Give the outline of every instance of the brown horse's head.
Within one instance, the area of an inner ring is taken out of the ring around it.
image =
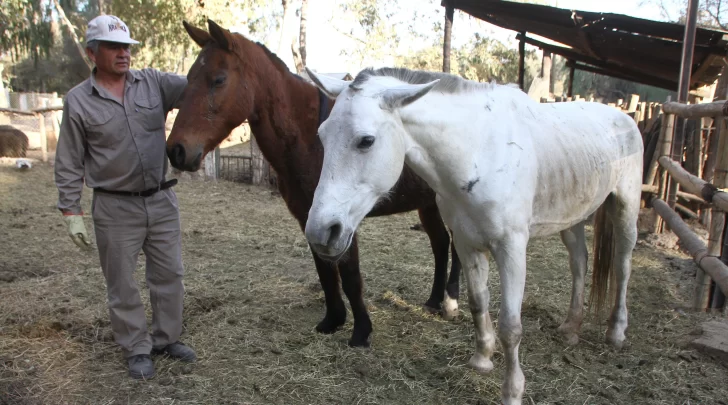
[[[202,49],[187,76],[188,82],[173,128],[167,142],[167,154],[173,167],[181,170],[194,171],[199,169],[203,157],[225,139],[234,128],[238,126],[253,113],[254,84],[245,74],[251,68],[241,56],[247,43],[242,37],[234,35],[211,20],[208,20],[209,33],[184,22],[184,26],[190,36]]]

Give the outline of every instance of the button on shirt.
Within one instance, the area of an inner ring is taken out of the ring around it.
[[[89,188],[101,188],[109,190],[138,192],[159,186],[164,180],[167,169],[165,122],[167,113],[178,105],[187,82],[186,77],[162,72],[153,69],[129,70],[126,79],[123,103],[95,81],[94,73],[86,80],[68,92],[64,104],[63,115],[56,152],[55,169],[55,179],[59,192],[58,208],[62,211],[77,214],[81,214],[80,199],[84,180]]]

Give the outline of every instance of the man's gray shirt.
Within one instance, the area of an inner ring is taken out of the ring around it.
[[[128,71],[125,86],[123,104],[105,89],[96,83],[94,75],[68,92],[64,104],[63,115],[55,158],[55,179],[59,192],[58,207],[61,211],[76,214],[81,214],[80,200],[84,179],[88,187],[112,190],[137,192],[156,187],[163,182],[167,168],[165,123],[167,113],[178,105],[187,82],[186,77],[162,72],[152,69]]]

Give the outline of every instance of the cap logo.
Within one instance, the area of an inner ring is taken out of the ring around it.
[[[108,28],[109,32],[112,32],[116,30],[120,30],[126,32],[127,32],[127,30],[126,26],[122,24],[118,21],[116,21],[112,24],[108,24]]]

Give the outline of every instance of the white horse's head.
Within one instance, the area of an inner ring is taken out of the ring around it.
[[[330,97],[337,99],[329,117],[319,128],[319,136],[324,147],[323,167],[306,225],[306,237],[313,248],[320,256],[335,260],[341,257],[348,249],[358,225],[381,198],[385,197],[400,177],[404,164],[406,148],[406,135],[398,110],[412,103],[424,95],[436,84],[437,80],[424,84],[405,84],[391,77],[371,77],[350,82],[315,74],[307,69],[308,74],[320,89]]]

